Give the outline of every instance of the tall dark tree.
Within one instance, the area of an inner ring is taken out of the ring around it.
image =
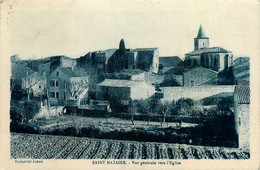
[[[119,44],[119,53],[120,57],[121,57],[125,56],[126,48],[125,49],[125,44],[123,39],[122,38]]]

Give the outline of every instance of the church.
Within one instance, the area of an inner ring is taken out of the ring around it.
[[[203,29],[202,25],[201,24],[196,38],[194,38],[194,50],[186,54],[185,55],[185,64],[187,68],[199,67],[199,66],[210,69],[214,71],[219,72],[231,66],[233,58],[233,55],[231,51],[226,50],[221,47],[209,47],[209,37],[206,36]]]

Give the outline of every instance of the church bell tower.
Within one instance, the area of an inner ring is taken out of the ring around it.
[[[200,25],[200,26],[197,37],[195,38],[194,39],[194,50],[198,50],[202,48],[208,48],[209,46],[209,38],[207,37],[206,36],[203,29],[202,25]]]

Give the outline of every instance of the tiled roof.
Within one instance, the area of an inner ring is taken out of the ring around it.
[[[196,50],[193,51],[186,54],[187,55],[199,55],[205,53],[231,53],[231,51],[228,51],[220,47],[214,47],[210,48],[204,48]]]
[[[57,68],[69,77],[84,77],[88,75],[85,73],[86,72],[76,70],[72,70],[71,68]]]
[[[142,82],[142,84],[145,82],[137,81],[127,80],[111,79],[105,79],[104,81],[98,84],[98,86],[103,86],[118,87],[131,87],[140,85]]]
[[[235,91],[237,94],[238,103],[241,104],[250,104],[250,87],[245,85],[237,85],[235,89]]]
[[[200,67],[195,67],[184,72],[185,73],[196,70],[197,69],[201,69],[202,70],[211,72],[216,74],[217,76],[218,72],[214,71],[210,69],[209,69],[199,66]]]
[[[156,47],[154,48],[137,48],[130,51],[154,51],[159,49]]]
[[[153,74],[152,74],[149,73],[145,75],[145,81],[149,84],[153,85],[154,84],[161,84],[165,78],[165,75]]]
[[[160,64],[162,63],[164,67],[174,67],[178,66],[179,63],[184,62],[177,56],[168,56],[166,57],[159,57],[159,64]]]

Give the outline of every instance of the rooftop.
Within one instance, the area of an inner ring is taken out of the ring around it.
[[[104,81],[98,84],[98,86],[102,86],[117,87],[131,87],[141,85],[139,84],[143,83],[145,82],[137,81],[127,80],[111,79],[105,79]]]
[[[133,52],[138,51],[136,52],[141,51],[153,51],[158,50],[158,47],[154,47],[150,48],[138,48],[131,50]]]
[[[116,49],[105,49],[107,50],[95,51],[97,53],[105,53],[106,55],[106,61],[108,61],[108,59],[118,50]]]
[[[237,85],[235,89],[235,91],[237,94],[238,103],[241,104],[250,104],[250,87],[247,85]]]
[[[146,74],[145,77],[145,81],[149,84],[153,85],[154,84],[160,84],[164,81],[165,77],[165,75],[154,74],[148,73],[150,74]]]
[[[203,48],[196,50],[193,51],[186,54],[187,55],[199,55],[205,53],[231,53],[231,51],[228,51],[224,49],[221,47],[212,47],[210,48]]]
[[[77,70],[73,70],[70,68],[57,68],[69,77],[84,77],[88,75],[85,73],[85,72]]]
[[[200,69],[214,73],[217,75],[219,73],[210,69],[199,66],[200,67],[195,67],[188,70],[183,73],[185,73],[198,69]]]
[[[159,64],[160,64],[162,63],[164,67],[174,67],[178,66],[179,63],[184,62],[177,56],[168,56],[166,57],[159,57]]]

